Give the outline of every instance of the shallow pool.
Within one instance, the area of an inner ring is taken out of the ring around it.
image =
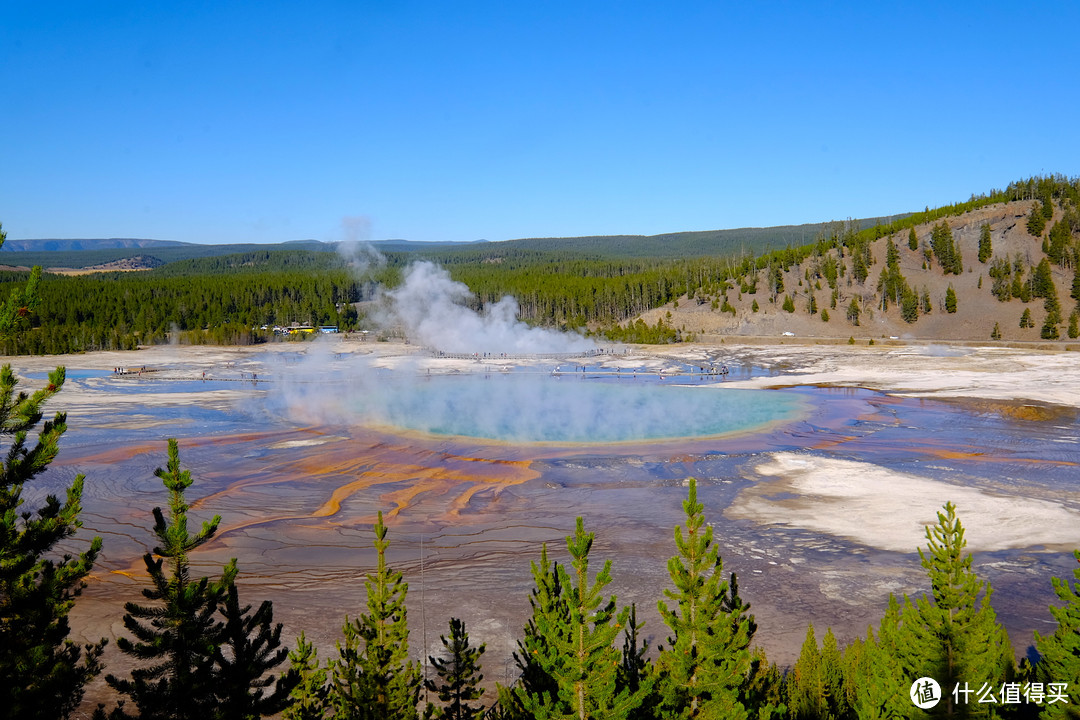
[[[511,374],[503,376],[442,376],[426,378],[383,376],[383,382],[358,389],[347,405],[360,424],[385,426],[443,436],[460,436],[517,443],[619,443],[717,436],[760,429],[771,424],[798,419],[807,406],[798,394],[775,391],[688,387],[630,380],[601,381],[574,377],[523,376]]]

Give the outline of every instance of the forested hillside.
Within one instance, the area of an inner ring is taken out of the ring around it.
[[[283,323],[356,325],[357,315],[352,303],[361,299],[361,283],[343,269],[331,271],[256,271],[228,274],[157,276],[122,274],[77,277],[45,276],[40,285],[40,302],[34,315],[35,326],[16,332],[2,340],[4,354],[63,353],[99,349],[134,349],[140,344],[167,343],[172,338],[189,343],[249,344],[267,339],[271,335],[260,326]]]
[[[844,225],[812,245],[772,254],[740,266],[727,277],[701,283],[659,308],[643,314],[625,333],[667,328],[669,336],[780,335],[784,333],[813,337],[909,337],[935,339],[1046,341],[1074,339],[1080,335],[1080,181],[1052,176],[1012,184],[1006,191],[941,210],[921,213],[864,232]]]
[[[1031,178],[957,204],[902,216],[868,227],[860,220],[819,225],[811,242],[757,254],[750,252],[662,255],[664,248],[688,247],[710,233],[680,234],[680,240],[625,238],[627,250],[620,255],[612,242],[516,241],[387,253],[362,275],[339,253],[295,246],[204,257],[186,257],[148,271],[64,277],[45,274],[39,286],[40,302],[0,350],[7,353],[52,353],[100,349],[124,349],[176,339],[186,342],[249,343],[270,339],[262,325],[331,324],[344,329],[376,329],[359,303],[374,296],[376,286],[394,287],[402,268],[420,256],[437,261],[471,289],[478,310],[510,295],[517,299],[524,321],[565,329],[582,329],[630,342],[664,342],[732,334],[849,337],[911,336],[938,339],[1053,340],[1077,337],[1080,239],[1080,179],[1054,176]],[[0,273],[0,294],[26,281],[27,273]]]

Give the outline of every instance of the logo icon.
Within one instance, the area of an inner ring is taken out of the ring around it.
[[[912,684],[910,690],[910,699],[915,706],[921,709],[930,709],[937,705],[941,698],[941,689],[939,683],[932,678],[926,677],[921,677]]]

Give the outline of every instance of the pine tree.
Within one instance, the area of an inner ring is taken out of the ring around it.
[[[500,710],[509,717],[527,717],[522,702],[523,698],[534,696],[545,698],[550,705],[560,702],[557,683],[553,673],[563,660],[558,652],[559,634],[566,634],[569,623],[569,610],[561,582],[558,563],[549,562],[546,544],[541,549],[540,563],[532,562],[531,568],[535,584],[530,598],[533,614],[526,626],[523,640],[518,641],[518,649],[512,654],[520,672],[517,685],[511,688],[497,686]],[[569,705],[562,705],[561,712],[569,712]]]
[[[1056,291],[1051,280],[1049,293],[1046,298],[1044,304],[1046,315],[1043,326],[1041,330],[1041,337],[1044,339],[1058,339],[1059,335],[1058,325],[1062,322],[1061,310]]]
[[[729,598],[729,584],[724,581],[722,560],[714,543],[712,527],[704,524],[703,505],[697,501],[696,479],[690,478],[688,500],[682,503],[687,516],[685,529],[676,526],[674,539],[679,553],[669,560],[668,567],[674,589],[664,591],[665,596],[678,604],[673,610],[663,600],[657,604],[661,616],[672,632],[667,647],[662,647],[657,662],[660,675],[661,715],[667,718],[692,718],[739,717],[747,712],[740,701],[740,690],[750,668],[750,620],[742,615],[742,603],[735,593]]]
[[[347,617],[343,628],[344,644],[338,644],[340,657],[329,665],[332,678],[329,703],[333,707],[335,720],[378,720],[384,718],[399,720],[416,720],[419,694],[422,683],[419,664],[409,662],[407,614],[405,603],[408,587],[401,574],[386,567],[385,552],[389,544],[386,538],[387,530],[380,511],[374,528],[377,563],[375,573],[369,574],[366,583],[368,613],[350,622]]]
[[[926,716],[909,702],[908,693],[912,679],[927,676],[936,679],[942,688],[942,700],[934,713],[946,715],[986,715],[987,704],[955,704],[952,690],[959,682],[977,690],[985,684],[996,689],[1013,676],[1012,648],[1005,630],[998,624],[990,602],[991,588],[971,570],[972,555],[965,552],[964,530],[951,503],[947,503],[936,524],[926,528],[928,551],[918,550],[931,582],[931,593],[914,601],[905,597],[902,604],[892,595],[876,636],[869,630],[865,643],[851,645],[844,655],[844,696],[858,718],[913,718]],[[837,717],[847,712],[842,705],[836,708]]]
[[[844,709],[841,720],[850,720],[859,717],[856,712],[859,701],[859,683],[869,681],[869,674],[867,668],[868,657],[866,649],[867,643],[860,638],[856,638],[843,649],[840,662],[843,697],[841,704]],[[873,639],[873,630],[868,628],[868,639]]]
[[[283,720],[322,720],[326,719],[328,693],[326,668],[320,666],[317,649],[302,633],[297,642],[297,647],[289,655],[290,667],[300,680],[290,693],[291,702],[282,715]]]
[[[911,292],[899,266],[899,251],[890,238],[887,242],[886,261],[886,266],[880,275],[877,289],[881,294],[881,311],[887,311],[889,303],[904,304],[906,296]],[[914,308],[908,308],[903,318],[909,322],[914,322],[914,317],[908,319],[912,309],[917,317],[917,295]]]
[[[858,301],[858,297],[853,297],[847,309],[847,318],[850,323],[855,326],[859,325],[861,311],[860,306]]]
[[[117,692],[130,697],[144,720],[185,720],[189,718],[213,718],[216,705],[217,678],[215,672],[215,656],[224,637],[225,625],[216,619],[218,607],[237,573],[235,559],[226,566],[219,580],[191,577],[189,553],[209,541],[216,533],[220,515],[205,523],[195,536],[188,532],[187,504],[183,493],[192,483],[190,472],[180,469],[177,440],[168,440],[168,464],[154,472],[169,492],[169,515],[167,521],[160,508],[154,508],[154,533],[162,544],[143,556],[153,587],[141,593],[154,604],[144,606],[130,601],[125,604],[124,626],[135,638],[134,642],[124,636],[116,641],[120,650],[136,659],[153,661],[151,665],[133,669],[130,680],[108,675],[106,680]],[[111,714],[113,718],[127,717],[122,705]]]
[[[1050,612],[1059,624],[1053,634],[1045,636],[1035,633],[1036,646],[1041,656],[1035,668],[1035,676],[1040,683],[1065,683],[1068,689],[1069,705],[1059,703],[1049,704],[1043,707],[1042,717],[1048,720],[1060,720],[1075,716],[1075,711],[1070,712],[1080,701],[1080,567],[1073,571],[1074,583],[1054,577],[1052,581],[1054,592],[1064,604],[1060,607],[1050,606]],[[1080,563],[1080,551],[1074,551],[1074,556]]]
[[[66,430],[66,414],[57,413],[51,421],[45,421],[35,444],[28,448],[26,435],[42,421],[44,404],[62,389],[67,371],[61,366],[50,373],[47,386],[32,393],[16,392],[18,381],[8,364],[0,368],[0,437],[12,438],[0,471],[0,679],[0,718],[63,718],[80,703],[85,685],[99,673],[105,640],[81,647],[69,639],[68,615],[101,548],[101,538],[94,538],[85,552],[55,558],[50,556],[58,543],[73,536],[82,525],[79,517],[85,476],[78,475],[67,491],[63,502],[51,493],[35,512],[24,508],[23,487],[47,469],[57,453],[59,439]],[[40,302],[38,290],[42,267],[34,266],[25,285],[12,290],[0,309],[0,339],[8,340],[29,326],[29,321]],[[7,238],[0,224],[0,247]]]
[[[1052,219],[1054,211],[1053,204],[1052,194],[1048,193],[1042,197],[1040,211],[1045,221],[1048,221]]]
[[[914,251],[918,250],[919,245],[917,235],[914,227],[912,227],[909,232],[908,239],[908,246],[910,250]]]
[[[789,313],[794,313],[795,309],[794,303],[790,295],[785,295],[784,301],[782,305],[783,310]]]
[[[740,696],[742,705],[750,711],[749,717],[756,717],[760,720],[787,718],[787,708],[783,701],[783,678],[777,665],[768,661],[764,651],[759,647],[755,647],[751,653],[748,672]]]
[[[907,696],[911,678],[917,678],[923,659],[920,646],[914,645],[911,631],[900,624],[901,607],[895,596],[890,594],[887,610],[879,626],[877,636],[869,629],[859,657],[850,657],[846,663],[845,685],[854,688],[853,705],[856,716],[862,720],[880,720],[911,717],[915,709]]]
[[[867,279],[869,272],[867,262],[862,252],[855,252],[852,261],[852,274],[856,281],[861,284]]]
[[[603,590],[611,581],[610,570],[611,562],[607,561],[591,583],[588,571],[588,557],[594,538],[594,534],[585,532],[582,518],[578,518],[575,534],[567,537],[567,546],[571,557],[572,577],[561,565],[557,569],[569,613],[562,628],[552,626],[557,619],[542,615],[537,618],[537,631],[552,643],[555,657],[539,658],[557,686],[557,696],[518,693],[519,699],[526,713],[538,720],[576,719],[621,720],[640,705],[651,685],[648,681],[635,692],[616,688],[620,653],[612,646],[615,637],[628,620],[629,608],[616,612],[615,596],[604,602]]]
[[[947,313],[956,313],[957,309],[957,296],[951,284],[947,288],[945,299],[944,306]]]
[[[1040,237],[1045,229],[1046,219],[1042,211],[1042,207],[1038,204],[1033,206],[1026,224],[1026,228],[1029,234],[1035,237]]]
[[[0,308],[0,336],[7,336],[28,326],[30,317],[40,304],[39,288],[42,271],[41,266],[33,266],[25,286],[17,287],[10,291],[8,298]],[[0,222],[0,248],[6,240],[6,235]]]
[[[771,269],[771,284],[774,297],[775,296],[784,291],[783,270],[778,264]]]
[[[1072,261],[1072,236],[1069,224],[1064,219],[1054,225],[1050,230],[1046,240],[1047,248],[1046,253],[1053,262],[1061,267],[1065,267]]]
[[[902,296],[901,303],[901,316],[904,321],[909,323],[913,323],[917,320],[919,311],[919,298],[917,293],[905,285]]]
[[[66,415],[58,412],[51,421],[45,421],[35,444],[27,446],[27,435],[43,418],[43,405],[62,388],[66,372],[62,366],[50,373],[48,385],[32,393],[16,392],[18,381],[8,364],[0,370],[0,435],[11,439],[0,472],[0,718],[65,718],[80,702],[85,684],[98,674],[104,642],[81,647],[69,639],[68,615],[101,548],[101,538],[94,538],[84,552],[57,558],[49,557],[58,543],[73,536],[79,527],[84,476],[78,474],[62,501],[53,495],[46,496],[43,506],[34,511],[24,508],[23,487],[45,471],[58,452],[58,443],[66,428]],[[0,332],[12,330],[33,291],[14,291],[0,315]]]
[[[1080,312],[1074,310],[1069,316],[1067,334],[1070,339],[1075,339],[1080,336]]]
[[[1034,327],[1030,309],[1026,307],[1021,316],[1019,323],[1019,328],[1030,328]]]
[[[992,255],[991,228],[989,223],[984,223],[980,229],[980,236],[978,248],[978,258],[979,262],[984,264],[988,262]]]
[[[943,221],[933,227],[931,238],[931,248],[945,274],[953,273],[958,274],[958,255],[951,229],[947,223]]]
[[[967,552],[963,526],[956,515],[955,507],[950,501],[938,515],[938,523],[926,528],[927,550],[919,549],[919,556],[931,582],[931,593],[912,602],[908,601],[902,613],[902,632],[910,633],[904,654],[906,665],[916,672],[911,677],[929,676],[937,680],[943,689],[950,689],[962,681],[978,689],[985,683],[998,688],[1013,671],[1012,648],[1005,630],[996,620],[996,615],[990,603],[992,588],[971,570],[972,556]],[[979,711],[967,706],[956,708],[951,694],[944,694],[942,712],[949,714]]]
[[[786,702],[791,720],[825,720],[828,716],[828,695],[822,672],[820,653],[813,626],[810,624],[798,659],[785,680]]]
[[[738,581],[736,573],[732,572],[729,579],[727,590],[722,602],[722,609],[728,616],[734,633],[740,632],[740,628],[745,625],[747,640],[748,645],[752,641],[757,630],[757,625],[754,615],[749,612],[751,606],[741,598],[738,591]]]
[[[636,605],[632,604],[624,634],[624,642],[621,661],[617,678],[617,689],[625,688],[634,694],[645,685],[649,690],[642,699],[642,703],[628,714],[628,720],[650,720],[655,717],[656,706],[659,701],[654,685],[649,679],[653,677],[654,669],[646,654],[648,650],[647,642],[641,640],[639,645],[639,632],[645,623],[638,623],[636,615]]]
[[[471,649],[463,621],[451,617],[450,622],[450,636],[439,637],[447,653],[446,659],[432,657],[428,658],[441,681],[425,680],[425,687],[436,694],[444,706],[433,710],[430,717],[454,720],[471,720],[479,717],[482,711],[479,706],[473,706],[467,703],[482,698],[483,690],[477,687],[482,680],[479,661],[487,646],[483,645]]]
[[[1000,340],[1002,336],[999,324],[998,322],[995,322],[994,326],[990,335],[990,339],[995,340]]]
[[[1031,275],[1031,294],[1033,297],[1048,298],[1056,294],[1056,290],[1049,261],[1044,257],[1034,269]]]
[[[1061,321],[1060,307],[1056,300],[1052,298],[1048,298],[1045,304],[1047,313],[1040,331],[1040,337],[1043,339],[1058,339],[1060,335],[1058,325]]]
[[[991,294],[995,296],[999,302],[1008,302],[1012,297],[1012,269],[1010,264],[1006,259],[998,258],[994,258],[991,263],[988,273],[993,280],[991,288]]]
[[[273,625],[272,603],[264,600],[255,614],[250,614],[251,605],[240,607],[237,585],[229,584],[221,610],[225,624],[221,643],[215,655],[216,671],[215,692],[218,698],[215,716],[225,720],[249,720],[281,712],[289,703],[290,694],[300,681],[299,673],[291,670],[282,676],[265,675],[283,663],[290,651],[281,647],[282,624]]]
[[[1024,280],[1024,270],[1021,268],[1013,273],[1012,278],[1012,284],[1010,290],[1012,297],[1016,297],[1025,303],[1029,302],[1031,298],[1031,283]]]
[[[895,244],[890,237],[886,242],[886,266],[891,269],[899,267],[899,252]]]
[[[768,663],[763,650],[756,648],[750,652],[750,663],[739,690],[739,702],[752,716],[756,716],[759,720],[779,720],[786,717],[787,709],[782,700],[782,682],[777,665]],[[739,595],[739,587],[736,573],[732,572],[729,579],[727,592],[722,603],[722,609],[728,615],[733,634],[740,634],[745,627],[747,647],[752,642],[758,628],[754,615],[749,612],[750,604],[745,602]]]
[[[829,627],[822,641],[820,656],[820,663],[823,686],[826,692],[828,715],[836,720],[846,720],[854,717],[853,712],[848,700],[844,683],[844,672],[842,655],[836,637]]]
[[[785,679],[785,687],[789,717],[793,720],[842,720],[853,716],[844,687],[844,670],[842,657],[835,636],[828,630],[819,649],[812,624],[810,624],[797,662]]]

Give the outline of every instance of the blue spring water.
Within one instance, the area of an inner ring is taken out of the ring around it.
[[[65,378],[69,380],[75,380],[97,378],[105,378],[113,375],[113,372],[109,370],[98,370],[74,368],[66,368]],[[48,378],[49,374],[48,372],[33,371],[33,372],[20,373],[27,378],[40,380]]]
[[[751,430],[776,422],[797,419],[805,408],[805,401],[796,394],[774,391],[728,389],[720,387],[687,387],[627,379],[608,381],[569,377],[527,377],[511,374],[504,376],[444,376],[406,379],[384,376],[381,384],[364,388],[350,403],[360,422],[447,436],[461,436],[518,443],[612,443],[714,436]]]

